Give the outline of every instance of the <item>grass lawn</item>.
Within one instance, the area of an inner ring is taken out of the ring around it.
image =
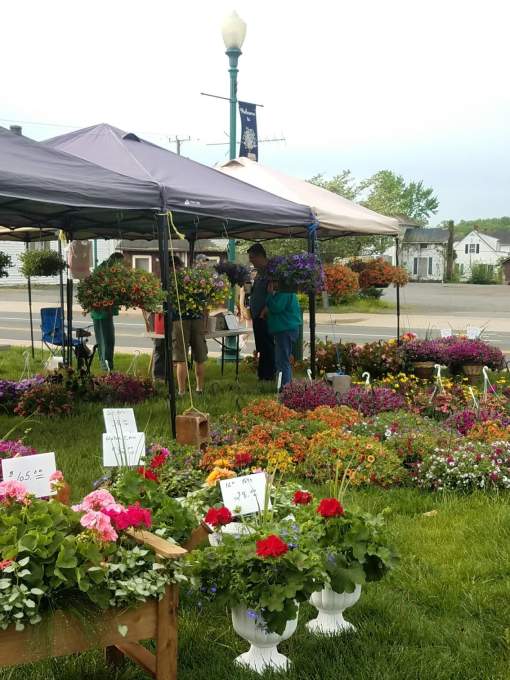
[[[395,304],[387,301],[368,298],[360,298],[353,301],[338,305],[331,305],[327,308],[319,307],[317,309],[317,313],[329,313],[333,314],[352,313],[393,313],[396,308]]]
[[[355,624],[359,632],[336,638],[322,639],[310,637],[303,625],[315,612],[309,604],[302,607],[298,632],[280,648],[295,662],[288,678],[304,680],[510,680],[510,506],[508,494],[434,494],[413,489],[371,489],[351,491],[345,504],[355,503],[370,511],[392,508],[388,520],[390,538],[401,553],[401,564],[386,580],[365,587],[360,602],[347,613],[347,618]],[[182,589],[179,625],[179,678],[186,680],[246,680],[260,676],[233,668],[231,659],[247,649],[246,643],[233,633],[228,612],[204,604]],[[22,430],[31,427],[25,441],[42,451],[55,449],[58,463],[73,486],[74,499],[89,491],[92,481],[102,474],[100,458],[103,423],[100,405],[82,405],[77,416],[56,420],[39,418],[27,424],[16,418],[0,415],[0,437],[19,422]],[[0,680],[140,680],[148,676],[129,663],[117,676],[106,668],[100,652],[53,660],[45,663],[0,671]],[[211,362],[208,372],[208,392],[196,405],[214,416],[227,411],[236,411],[260,392],[253,374],[242,373],[239,386],[233,381],[233,367],[228,366],[223,380],[216,365]],[[148,441],[157,436],[168,437],[169,427],[164,395],[134,408],[140,428],[146,429]],[[21,351],[0,352],[0,378],[19,378],[23,363]],[[126,368],[131,358],[119,357],[118,368]]]

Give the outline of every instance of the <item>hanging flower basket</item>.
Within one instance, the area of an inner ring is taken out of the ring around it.
[[[48,276],[55,276],[65,269],[66,264],[58,252],[51,250],[36,250],[32,251],[28,250],[18,256],[21,262],[21,273],[27,278],[39,276],[47,277]]]
[[[321,292],[325,287],[325,277],[323,268],[320,259],[314,254],[301,253],[297,254],[282,256],[277,256],[270,259],[268,263],[267,269],[269,277],[278,282],[279,290],[286,292],[296,292],[298,291],[308,293]]]
[[[247,283],[251,282],[251,276],[249,268],[244,265],[235,262],[231,262],[226,260],[221,260],[214,268],[219,275],[226,275],[231,286],[237,285],[241,286]]]
[[[86,312],[94,310],[100,311],[114,307],[140,308],[150,312],[157,311],[161,306],[165,298],[165,294],[157,277],[151,273],[136,269],[129,268],[122,264],[115,264],[110,266],[100,266],[88,277],[78,284],[77,293],[78,301]]]

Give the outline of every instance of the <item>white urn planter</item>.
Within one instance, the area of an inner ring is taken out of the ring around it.
[[[222,543],[222,534],[228,534],[236,537],[253,533],[253,529],[240,522],[232,522],[221,527],[219,531],[215,531],[208,536],[210,545],[216,547]]]
[[[288,622],[282,634],[270,633],[265,630],[263,621],[259,618],[254,618],[250,616],[247,609],[243,606],[239,606],[232,609],[232,621],[235,632],[250,643],[250,649],[236,658],[234,663],[248,668],[260,674],[269,669],[280,671],[287,671],[291,661],[277,650],[277,645],[291,637],[297,628],[298,617]]]
[[[349,622],[344,619],[343,613],[346,609],[351,607],[359,600],[361,593],[361,587],[358,583],[352,593],[337,593],[327,586],[323,590],[315,592],[311,595],[310,602],[319,612],[317,618],[312,620],[306,624],[309,631],[315,634],[319,634],[333,635],[348,631],[356,631],[355,627]]]

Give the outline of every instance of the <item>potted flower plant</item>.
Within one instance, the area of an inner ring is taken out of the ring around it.
[[[65,269],[65,263],[59,253],[53,250],[27,250],[18,256],[21,262],[21,272],[27,279],[35,276],[55,276]]]
[[[172,308],[183,317],[199,316],[209,309],[221,306],[228,299],[229,291],[228,278],[224,274],[220,275],[205,268],[186,268],[176,272],[172,278],[170,291]]]
[[[269,259],[267,267],[267,271],[270,278],[278,282],[279,289],[283,291],[294,292],[300,291],[308,293],[319,292],[323,290],[325,285],[324,271],[320,260],[316,254],[299,253],[299,254],[276,256]]]
[[[407,362],[410,363],[416,376],[423,379],[430,380],[433,376],[435,363],[443,364],[445,360],[445,344],[442,339],[428,340],[415,339],[408,342],[404,343],[403,348],[404,354]]]
[[[219,545],[190,554],[187,563],[187,571],[204,596],[231,606],[233,628],[241,637],[250,642],[250,650],[236,658],[236,663],[261,673],[270,668],[277,670],[286,670],[290,661],[278,651],[277,645],[291,636],[296,631],[299,603],[308,599],[324,579],[323,568],[319,554],[311,542],[301,539],[298,532],[292,530],[299,528],[291,521],[271,524],[265,523],[252,533],[235,536],[224,534]]]
[[[456,338],[456,341],[449,344],[446,351],[446,357],[451,371],[455,373],[462,370],[472,384],[476,384],[481,377],[483,365],[494,370],[500,370],[505,365],[503,354],[500,349],[485,342],[479,339]]]
[[[396,557],[392,549],[387,546],[382,530],[384,526],[384,518],[382,514],[375,516],[353,509],[345,509],[337,497],[324,498],[317,503],[309,492],[299,490],[294,494],[295,514],[296,521],[309,533],[320,552],[324,571],[327,576],[322,588],[311,595],[310,601],[319,611],[318,617],[307,624],[307,628],[312,632],[319,634],[334,634],[349,630],[355,630],[353,625],[344,619],[343,612],[358,601],[363,583],[378,580],[395,564]]]

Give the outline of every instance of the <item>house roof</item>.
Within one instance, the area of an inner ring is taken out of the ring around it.
[[[439,243],[443,244],[448,242],[448,238],[449,234],[447,229],[437,228],[407,228],[404,235],[403,242],[407,244],[412,243],[426,243],[428,244]]]
[[[121,240],[118,250],[129,252],[159,252],[158,240],[149,241],[142,239],[136,240]],[[228,240],[222,239],[198,239],[195,244],[195,252],[208,252],[219,253],[226,252]],[[186,240],[173,240],[173,250],[181,253],[189,251],[189,242]]]

